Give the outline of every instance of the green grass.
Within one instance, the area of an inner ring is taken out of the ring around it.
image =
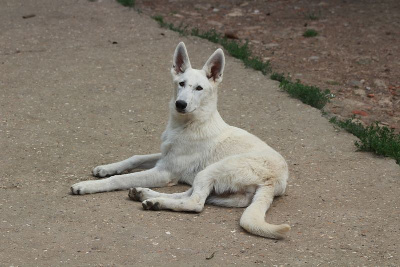
[[[356,147],[361,151],[365,151],[372,152],[376,154],[388,157],[395,159],[396,163],[400,165],[400,134],[396,134],[393,129],[389,129],[387,126],[381,127],[376,123],[369,126],[365,126],[358,122],[354,122],[353,119],[349,119],[342,121],[334,117],[330,119],[330,122],[342,128],[351,133],[361,140],[355,142]]]
[[[181,24],[178,26],[176,26],[172,23],[166,23],[163,18],[162,16],[157,15],[152,17],[155,21],[157,21],[160,26],[160,27],[169,29],[173,31],[177,32],[181,35],[184,36],[188,35],[187,28],[187,26],[183,27],[183,25]]]
[[[196,36],[200,38],[205,39],[211,42],[216,43],[220,43],[221,39],[221,35],[214,30],[214,29],[204,32],[200,32],[198,28],[193,28],[191,32],[192,37],[193,36]]]
[[[293,82],[288,78],[285,77],[284,74],[274,73],[269,77],[273,80],[276,80],[280,82],[279,87],[285,91],[294,98],[298,99],[304,103],[309,105],[318,109],[322,109],[330,100],[332,96],[331,92],[327,89],[323,91],[319,88],[315,86],[310,86],[301,84],[299,80]]]
[[[316,30],[312,29],[307,29],[303,34],[303,36],[308,38],[310,37],[314,37],[318,35],[318,32]]]
[[[135,0],[117,0],[117,2],[126,7],[131,7],[132,9],[135,5]]]
[[[273,81],[274,80],[281,82],[286,79],[285,78],[285,77],[283,73],[272,73],[270,77]]]
[[[315,20],[319,20],[321,14],[320,13],[319,11],[318,14],[314,12],[310,12],[310,13],[305,14],[305,17],[310,20],[315,21]]]
[[[232,56],[242,61],[246,67],[252,68],[263,73],[265,75],[271,71],[271,69],[269,61],[264,62],[258,57],[252,55],[250,50],[248,46],[248,42],[242,43],[238,42],[234,40],[230,40],[224,37],[220,34],[213,30],[202,32],[198,28],[194,28],[189,31],[187,26],[183,27],[182,25],[176,26],[172,23],[165,23],[163,16],[154,16],[153,19],[157,21],[160,27],[166,28],[179,33],[179,34],[184,36],[188,35],[195,36],[200,38],[205,39],[211,42],[219,44]]]

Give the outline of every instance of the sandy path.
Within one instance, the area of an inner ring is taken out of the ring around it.
[[[0,161],[2,172],[0,183],[0,265],[10,266],[107,265],[176,265],[189,266],[234,264],[241,265],[318,265],[394,265],[400,261],[398,252],[399,228],[399,199],[400,167],[392,160],[354,151],[354,136],[335,130],[319,111],[290,98],[278,89],[277,84],[256,72],[245,68],[235,59],[228,57],[224,81],[220,90],[220,112],[227,122],[250,131],[269,143],[286,157],[290,166],[291,178],[287,195],[276,200],[267,215],[268,222],[277,223],[289,222],[293,229],[285,241],[277,241],[251,236],[240,229],[238,221],[243,210],[207,206],[201,214],[143,211],[140,204],[128,200],[126,191],[80,196],[69,196],[69,185],[81,180],[94,179],[90,175],[91,168],[97,165],[123,159],[131,155],[158,151],[159,137],[165,126],[169,99],[172,88],[169,71],[173,51],[179,40],[185,41],[194,67],[200,67],[217,46],[195,38],[183,38],[174,33],[159,28],[154,21],[110,0],[97,3],[86,1],[36,0],[27,1],[1,0],[0,16],[0,146],[3,154]],[[161,189],[165,192],[183,191],[185,186]],[[36,14],[27,20],[22,15]],[[205,259],[215,252],[213,259]]]

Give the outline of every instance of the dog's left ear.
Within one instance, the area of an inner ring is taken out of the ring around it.
[[[215,83],[218,83],[222,81],[222,79],[225,63],[225,59],[224,55],[223,50],[219,48],[212,54],[203,67],[203,69],[206,73],[208,79],[212,79]]]

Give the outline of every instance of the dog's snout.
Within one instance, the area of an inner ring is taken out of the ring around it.
[[[187,103],[185,101],[181,100],[177,100],[175,104],[176,104],[176,106],[177,110],[182,111],[187,107]]]

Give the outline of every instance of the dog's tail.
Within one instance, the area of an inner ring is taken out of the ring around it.
[[[265,221],[265,214],[272,202],[274,197],[274,185],[263,185],[258,187],[254,196],[252,202],[245,210],[241,217],[240,222],[240,226],[252,234],[275,239],[280,239],[284,238],[286,232],[290,231],[290,226],[286,224],[277,225],[269,224]]]

